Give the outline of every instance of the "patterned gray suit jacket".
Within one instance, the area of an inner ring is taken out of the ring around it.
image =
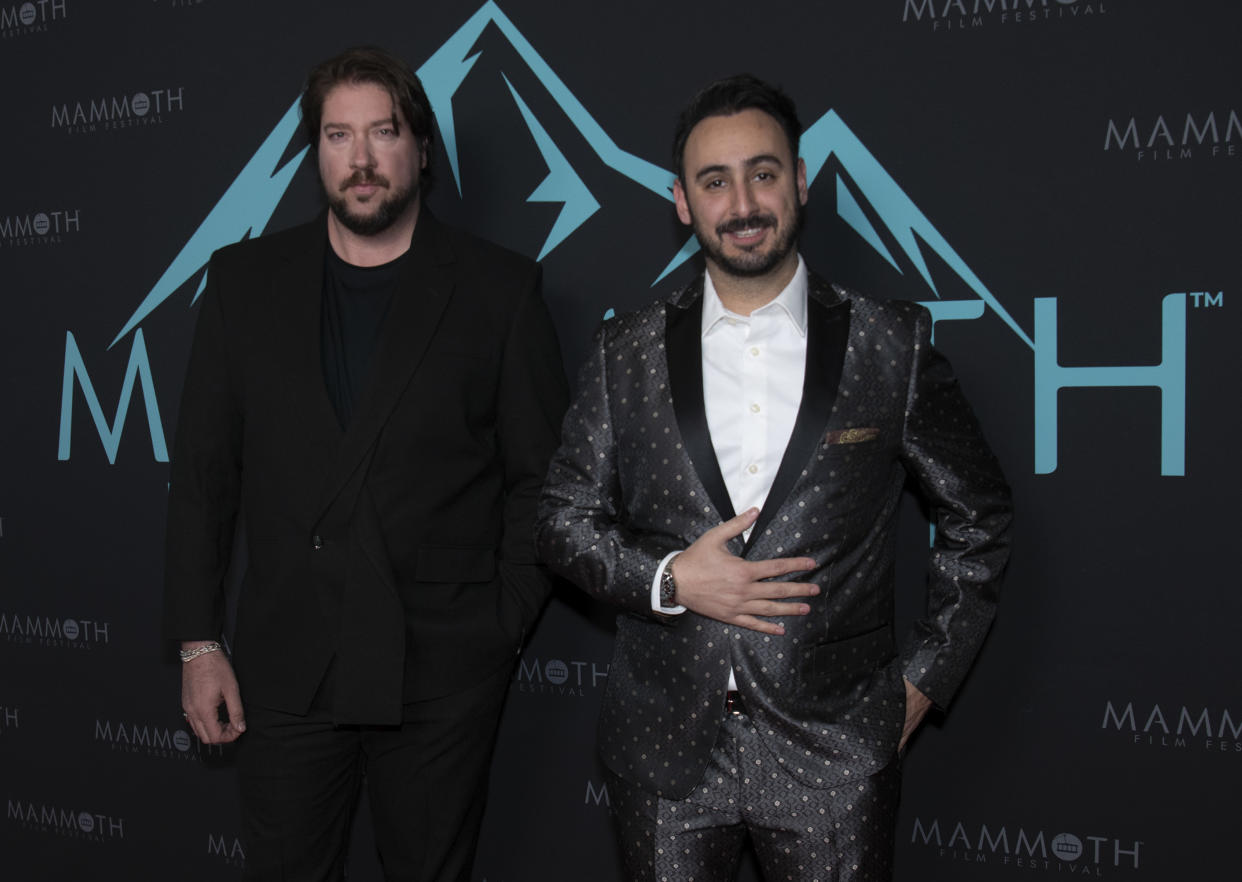
[[[822,586],[809,615],[786,617],[782,638],[741,629],[694,614],[658,617],[650,609],[650,587],[660,559],[734,514],[713,451],[703,407],[700,332],[703,277],[664,302],[603,323],[583,372],[539,506],[537,537],[541,555],[552,568],[601,600],[620,608],[615,649],[598,732],[603,761],[614,773],[661,796],[683,799],[702,777],[721,722],[730,665],[746,707],[774,758],[807,786],[826,787],[883,769],[895,756],[904,717],[903,674],[938,705],[945,706],[965,675],[989,628],[1008,551],[1009,489],[947,362],[930,346],[931,316],[914,302],[869,300],[811,276],[808,302],[807,357],[803,394],[795,426],[762,512],[746,544],[734,539],[733,552],[750,559],[808,555],[817,568],[796,578]],[[927,610],[898,647],[892,632],[895,536],[900,496],[907,474],[914,476],[934,514],[936,529],[930,560]]]

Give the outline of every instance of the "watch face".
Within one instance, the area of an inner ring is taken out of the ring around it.
[[[670,568],[666,568],[662,575],[660,595],[660,601],[662,606],[671,607],[676,606],[675,599],[676,588],[674,579]]]

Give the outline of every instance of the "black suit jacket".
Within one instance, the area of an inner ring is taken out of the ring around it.
[[[810,277],[805,379],[799,413],[765,504],[746,544],[734,539],[733,552],[749,559],[808,556],[818,564],[800,579],[820,585],[809,615],[784,617],[785,634],[777,638],[688,613],[666,618],[651,612],[650,588],[659,560],[734,514],[706,425],[701,372],[702,277],[672,299],[602,324],[564,428],[539,507],[540,552],[552,567],[601,599],[620,607],[616,646],[599,726],[602,759],[615,774],[667,797],[684,798],[702,777],[723,715],[729,668],[771,757],[810,787],[825,787],[882,769],[894,758],[905,711],[903,674],[936,703],[946,705],[968,669],[989,627],[1007,554],[1010,505],[1008,488],[946,361],[930,346],[931,316],[916,303],[870,300]],[[915,477],[935,516],[936,535],[930,558],[927,612],[899,644],[893,632],[895,533],[900,497],[907,475]]]
[[[555,333],[538,291],[539,268],[528,259],[439,224],[424,207],[351,424],[342,431],[322,379],[320,329],[326,220],[221,249],[211,258],[181,403],[171,478],[166,556],[166,636],[176,639],[207,639],[222,632],[222,594],[237,514],[243,509],[249,559],[240,596],[234,658],[244,700],[299,714],[307,709],[330,663],[334,663],[337,719],[357,723],[397,723],[402,702],[452,692],[476,682],[513,657],[550,590],[534,555],[532,533],[535,504],[568,395]]]

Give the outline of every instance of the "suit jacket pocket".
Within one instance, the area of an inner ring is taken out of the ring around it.
[[[812,675],[820,688],[834,692],[849,690],[868,677],[872,672],[888,663],[895,655],[891,625],[886,623],[877,628],[849,637],[817,645],[809,650]]]
[[[842,444],[857,444],[876,441],[880,436],[880,429],[876,427],[865,427],[861,428],[851,428],[831,430],[826,433],[822,442],[826,446]]]
[[[414,576],[415,581],[452,583],[491,582],[496,576],[496,552],[494,547],[446,546],[422,546],[417,551]]]
[[[890,483],[894,480],[895,470],[900,469],[895,449],[877,427],[865,427],[829,431],[825,435],[812,464],[818,467],[817,477],[825,475],[830,479],[831,499],[830,517],[839,517],[861,510],[873,513],[857,522],[869,526],[874,520],[874,514],[888,499]]]

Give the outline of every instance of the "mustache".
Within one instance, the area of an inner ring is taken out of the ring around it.
[[[388,179],[382,175],[376,173],[371,169],[357,169],[339,185],[339,190],[343,192],[351,187],[359,185],[374,185],[386,188],[391,187]]]
[[[766,213],[756,212],[746,217],[733,219],[720,224],[716,229],[718,236],[750,229],[757,229],[765,227],[777,227],[777,221],[774,215]]]

